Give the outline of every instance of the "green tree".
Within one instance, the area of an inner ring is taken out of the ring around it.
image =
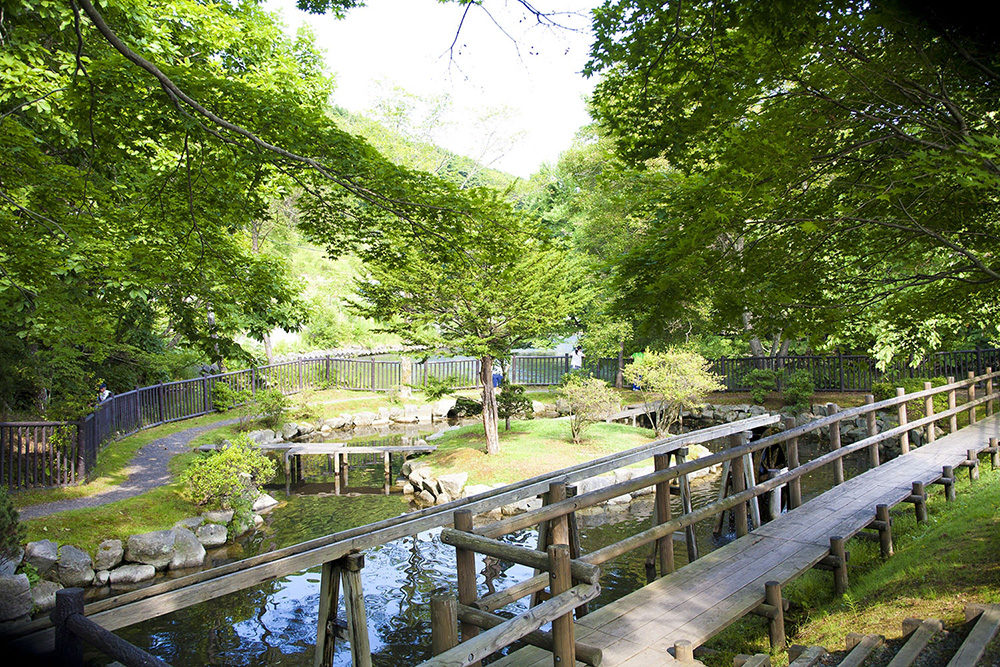
[[[525,395],[525,387],[513,384],[505,376],[500,388],[500,393],[497,399],[498,417],[505,421],[505,430],[510,431],[511,419],[516,417],[533,418],[533,408],[531,399]]]
[[[589,426],[595,422],[605,418],[620,407],[616,394],[604,381],[597,378],[588,378],[573,375],[569,377],[560,392],[563,398],[568,402],[571,413],[569,420],[572,441],[578,445],[582,442],[584,433]]]
[[[720,391],[725,388],[718,378],[709,371],[707,361],[697,353],[675,348],[659,352],[647,351],[626,368],[625,375],[628,381],[639,388],[646,410],[657,436],[666,435],[674,424],[681,424],[681,410],[699,406],[709,392]]]

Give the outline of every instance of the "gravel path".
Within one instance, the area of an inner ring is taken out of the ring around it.
[[[168,462],[173,456],[190,451],[189,442],[203,432],[239,422],[237,418],[202,426],[186,429],[154,440],[141,448],[129,463],[130,476],[123,484],[112,490],[97,495],[34,505],[19,509],[19,515],[22,520],[37,518],[69,510],[95,507],[142,494],[170,482],[171,478],[168,468]]]

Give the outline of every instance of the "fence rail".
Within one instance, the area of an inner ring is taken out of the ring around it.
[[[108,442],[160,424],[201,416],[215,411],[218,386],[224,385],[231,390],[256,392],[261,389],[276,389],[287,395],[308,389],[335,387],[354,390],[389,391],[403,383],[403,361],[325,357],[302,359],[134,389],[114,395],[81,420],[74,422],[0,422],[0,482],[13,490],[68,485],[80,482],[96,463],[98,451]],[[768,369],[781,374],[802,368],[810,373],[816,391],[871,391],[874,381],[896,381],[909,377],[982,375],[987,367],[1000,368],[1000,348],[936,353],[913,367],[901,360],[880,371],[871,357],[858,355],[721,358],[710,362],[712,370],[722,378],[727,391],[749,391],[748,374],[755,369]],[[571,369],[570,355],[512,356],[507,371],[513,383],[530,386],[556,386]],[[411,367],[410,385],[425,386],[429,378],[449,379],[454,389],[479,387],[480,359],[426,361]],[[618,369],[617,359],[585,359],[582,371],[614,383]]]

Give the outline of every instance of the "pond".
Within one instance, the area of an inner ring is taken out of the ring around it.
[[[119,630],[121,636],[175,665],[214,664],[237,665],[300,665],[312,662],[315,641],[320,580],[318,567]],[[374,665],[394,666],[415,664],[429,657],[430,634],[429,599],[440,587],[455,592],[455,550],[439,542],[439,529],[398,540],[367,551],[362,576]],[[241,542],[231,557],[245,557],[409,511],[402,495],[359,495],[352,497],[327,495],[321,482],[303,486],[267,519],[266,529]],[[628,504],[595,508],[578,515],[583,552],[592,551],[648,528],[652,511],[652,495]],[[649,547],[629,553],[604,566],[599,607],[645,585],[645,562]],[[530,569],[508,563],[487,562],[477,555],[480,595],[509,586],[532,576]],[[832,486],[832,469],[828,466],[803,478],[803,498],[814,496]],[[696,480],[691,489],[695,508],[716,499],[720,475]],[[714,541],[711,520],[695,527],[700,550],[703,555],[732,535]],[[806,442],[799,446],[805,462],[826,451],[826,443]],[[845,476],[852,477],[865,469],[863,455],[845,459]],[[511,541],[533,548],[538,535],[533,529],[510,535]],[[349,647],[338,641],[334,665],[350,665]],[[686,562],[686,548],[681,541],[674,546],[678,567]],[[507,608],[514,613],[525,608],[523,603]]]

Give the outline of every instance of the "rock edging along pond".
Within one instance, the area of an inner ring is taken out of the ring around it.
[[[205,562],[207,549],[218,548],[264,524],[262,515],[278,505],[278,501],[267,494],[260,494],[253,504],[251,514],[242,520],[231,510],[206,511],[199,516],[183,519],[169,529],[131,535],[124,541],[111,539],[101,542],[93,559],[88,552],[74,545],[57,543],[48,539],[30,542],[12,558],[5,559],[0,567],[0,628],[29,621],[32,613],[43,612],[55,607],[55,592],[64,587],[104,588],[108,587],[124,589],[154,578],[158,572],[178,570],[201,567]]]

